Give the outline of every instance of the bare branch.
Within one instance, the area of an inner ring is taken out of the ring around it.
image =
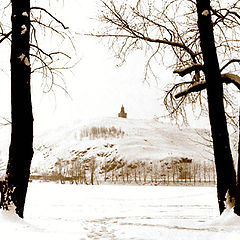
[[[12,33],[12,31],[8,32],[10,33],[5,34],[1,34],[3,37],[4,35],[4,37],[0,39],[0,44],[2,42],[9,37]]]
[[[202,90],[206,89],[206,81],[200,81],[202,82],[197,82],[193,83],[193,85],[183,91],[182,91],[175,95],[175,98],[180,98],[180,97],[188,95],[189,93],[202,91]],[[221,75],[221,79],[222,83],[226,83],[227,84],[231,83],[234,84],[240,91],[240,77],[234,74],[228,73]]]
[[[221,73],[227,66],[228,66],[233,63],[240,63],[240,59],[232,59],[226,63],[220,70]]]
[[[222,82],[227,84],[229,83],[233,83],[240,91],[240,77],[238,75],[229,73],[224,73],[226,74],[222,74],[221,77]]]
[[[10,120],[4,117],[0,117],[6,122],[2,122],[1,121],[0,126],[4,126],[11,125],[12,124]]]
[[[69,27],[67,27],[63,24],[64,23],[55,17],[49,12],[44,8],[38,7],[31,7],[31,10],[38,10],[42,11],[46,13],[53,19],[61,25],[65,30],[69,29]]]
[[[188,95],[190,93],[194,92],[198,92],[206,88],[206,82],[204,81],[200,81],[202,82],[195,83],[187,89],[175,95],[175,98],[180,98],[180,97]]]
[[[186,52],[190,54],[192,58],[195,58],[197,54],[195,53],[189,48],[185,45],[181,43],[172,41],[170,41],[163,39],[152,38],[145,36],[144,35],[139,33],[135,31],[135,33],[133,30],[133,35],[115,34],[84,34],[87,36],[91,36],[103,38],[104,37],[110,37],[125,38],[140,39],[148,42],[161,44],[168,45],[174,47],[178,47],[185,50]]]
[[[182,77],[193,72],[194,71],[198,71],[203,70],[203,65],[201,64],[195,64],[193,65],[182,69],[178,69],[173,72],[174,73],[175,73]]]
[[[48,53],[44,52],[40,47],[39,49],[39,46],[32,44],[30,44],[30,47],[35,48],[40,52],[44,54],[44,55],[48,57],[52,60],[53,60],[53,57],[51,56],[56,55],[62,55],[70,59],[71,59],[71,57],[65,53],[63,52],[57,51],[59,52],[54,52]]]

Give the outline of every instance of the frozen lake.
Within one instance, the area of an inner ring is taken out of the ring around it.
[[[25,210],[25,217],[24,221],[16,221],[1,214],[0,224],[1,232],[13,238],[24,239],[78,240],[97,239],[102,240],[106,239],[113,240],[139,240],[192,239],[209,239],[224,240],[236,239],[240,234],[240,224],[233,226],[229,224],[221,224],[217,223],[218,215],[218,209],[216,195],[216,189],[213,187],[188,187],[144,186],[98,185],[94,186],[86,185],[63,185],[51,183],[30,183]]]

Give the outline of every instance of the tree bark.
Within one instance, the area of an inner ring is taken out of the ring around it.
[[[239,110],[238,108],[239,120],[238,124],[239,130],[238,128],[239,133],[238,131],[239,136],[238,141],[238,162],[237,177],[237,182],[239,186],[240,182],[240,102],[239,105]]]
[[[239,130],[238,148],[238,155],[237,172],[237,184],[236,199],[238,200],[236,200],[234,212],[239,215],[240,215],[240,201],[238,201],[240,198],[240,104],[239,107],[239,111],[238,109],[239,117],[239,121],[238,123],[239,127],[238,132]]]
[[[230,201],[235,199],[236,195],[236,173],[234,167],[230,146],[227,125],[223,101],[223,87],[221,82],[219,81],[221,78],[218,60],[216,50],[213,30],[213,26],[211,20],[211,13],[210,0],[197,0],[198,26],[200,34],[200,43],[203,55],[204,65],[204,70],[207,87],[207,91],[210,123],[212,135],[217,178],[217,189],[219,208],[220,214],[224,211],[226,202],[226,196],[228,192],[230,197]]]
[[[5,184],[5,191],[3,199],[3,208],[8,210],[14,207],[16,214],[23,218],[24,207],[30,173],[30,167],[33,154],[33,121],[31,97],[30,80],[31,71],[30,67],[29,52],[30,47],[29,42],[30,16],[30,0],[12,0],[12,34],[11,57],[11,102],[12,124],[11,141],[9,151],[9,158],[6,175]]]

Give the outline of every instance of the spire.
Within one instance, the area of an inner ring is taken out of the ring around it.
[[[119,112],[118,117],[123,118],[127,118],[127,113],[125,113],[124,106],[122,105],[120,113]]]

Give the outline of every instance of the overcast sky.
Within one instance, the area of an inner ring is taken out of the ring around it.
[[[43,94],[41,88],[41,79],[32,76],[32,89],[33,107],[36,131],[41,131],[53,126],[66,123],[72,120],[84,118],[107,117],[116,117],[123,103],[129,118],[145,118],[152,119],[155,115],[159,116],[165,114],[162,102],[162,98],[164,91],[164,87],[172,76],[170,72],[162,68],[160,80],[157,85],[155,81],[151,82],[150,86],[143,83],[144,55],[140,52],[136,52],[128,58],[126,64],[119,68],[116,67],[117,61],[113,56],[112,52],[105,47],[98,39],[79,35],[75,35],[74,41],[76,49],[76,53],[72,53],[74,61],[80,60],[78,64],[70,71],[64,72],[64,76],[68,91],[71,97],[68,97],[61,89],[55,89],[56,95],[51,93]],[[49,0],[41,1],[41,4],[45,2],[45,6],[67,25],[73,33],[77,32],[79,33],[90,32],[93,28],[97,26],[95,22],[89,19],[96,17],[97,7],[97,1],[93,0],[67,0],[63,5],[63,1],[52,1],[49,7]],[[0,73],[1,88],[0,89],[0,116],[10,118],[10,97],[9,44],[5,44],[5,47],[0,49],[2,55],[0,62],[2,69]],[[53,40],[44,35],[44,42],[53,44]]]

